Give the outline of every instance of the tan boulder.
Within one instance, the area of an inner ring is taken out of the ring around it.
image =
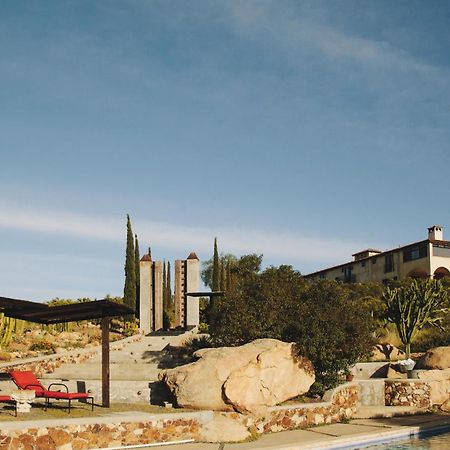
[[[211,420],[204,422],[200,428],[199,433],[200,440],[203,442],[238,442],[243,441],[251,437],[251,433],[249,432],[248,428],[238,421],[228,417],[224,416],[219,413],[213,413]]]
[[[297,357],[295,353],[294,344],[286,343],[272,339],[260,339],[239,347],[225,347],[199,350],[194,354],[200,359],[193,363],[160,372],[159,379],[165,382],[175,397],[179,406],[197,409],[209,409],[221,411],[235,410],[260,414],[268,407],[302,394],[308,391],[315,378],[312,364],[307,358]]]
[[[441,410],[447,413],[450,413],[450,398],[448,398],[440,407]]]
[[[396,347],[390,344],[378,344],[373,347],[373,351],[370,360],[373,361],[380,361],[391,360],[391,361],[395,360],[404,359],[406,356],[404,352]]]
[[[425,355],[421,357],[416,366],[417,369],[439,369],[441,370],[450,368],[450,346],[444,346],[442,347],[438,347],[428,350]]]
[[[401,372],[398,364],[389,364],[387,372],[386,378],[395,379],[406,379],[407,377],[407,373],[405,372]]]
[[[223,387],[225,396],[237,411],[243,413],[252,412],[258,415],[264,414],[267,407],[276,405],[286,400],[308,391],[314,380],[314,374],[311,363],[306,359],[299,365],[305,369],[311,367],[311,371],[305,370],[301,373],[298,365],[293,360],[291,347],[287,344],[276,351],[268,350],[259,354],[256,360],[230,374]]]

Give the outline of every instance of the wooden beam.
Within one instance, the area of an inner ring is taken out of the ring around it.
[[[110,344],[109,339],[110,321],[110,317],[103,317],[101,322],[102,340],[102,406],[108,408],[110,407]]]

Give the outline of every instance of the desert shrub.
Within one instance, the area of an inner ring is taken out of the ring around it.
[[[205,334],[209,333],[209,326],[208,324],[204,322],[200,322],[200,324],[198,326],[198,333],[203,334]]]
[[[44,339],[39,341],[38,341],[31,344],[29,350],[34,351],[38,351],[43,352],[49,354],[55,353],[55,347],[53,343],[48,340]]]
[[[200,349],[212,347],[212,343],[210,338],[208,337],[210,336],[198,336],[184,343],[184,345],[183,345],[187,351],[187,353],[192,355],[194,352]]]

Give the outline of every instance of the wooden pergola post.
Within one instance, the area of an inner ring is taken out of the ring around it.
[[[109,339],[110,321],[110,317],[103,317],[101,322],[102,340],[102,406],[108,408],[110,407],[110,344]]]

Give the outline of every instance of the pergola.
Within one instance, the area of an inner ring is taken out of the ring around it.
[[[136,312],[125,305],[116,303],[106,299],[51,307],[45,304],[23,300],[14,299],[5,297],[0,297],[0,310],[5,316],[32,322],[44,324],[54,324],[85,320],[101,319],[102,343],[102,407],[110,407],[110,358],[109,339],[110,321],[112,317],[134,314]]]

